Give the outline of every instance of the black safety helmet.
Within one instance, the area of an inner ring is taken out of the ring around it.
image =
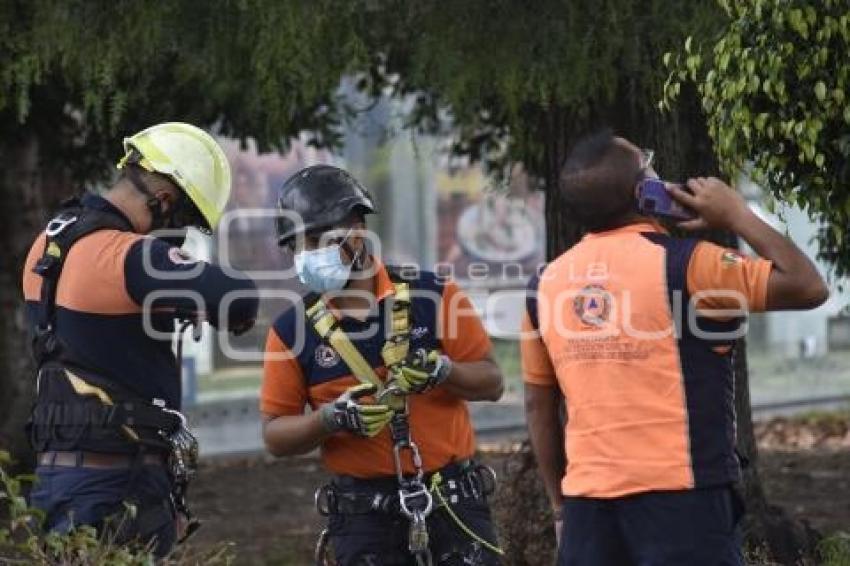
[[[292,176],[284,183],[279,192],[278,207],[279,214],[277,219],[278,243],[282,246],[288,245],[297,234],[331,227],[346,219],[352,212],[375,213],[375,205],[369,192],[349,173],[342,169],[327,165],[315,165],[301,170]],[[291,217],[287,212],[294,212],[301,216],[301,221]]]

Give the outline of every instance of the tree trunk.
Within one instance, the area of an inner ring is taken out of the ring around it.
[[[34,366],[31,358],[21,284],[23,265],[29,249],[37,233],[45,224],[49,213],[65,195],[68,186],[61,172],[54,167],[48,171],[41,162],[38,138],[32,135],[0,148],[0,159],[4,164],[0,185],[0,236],[7,250],[0,257],[0,300],[3,315],[0,321],[0,449],[9,451],[17,460],[21,469],[31,469],[34,463],[33,455],[24,432],[24,426],[32,404],[34,392]]]
[[[742,338],[737,343],[734,356],[736,408],[737,418],[737,448],[742,459],[743,475],[742,486],[747,512],[743,520],[743,530],[748,549],[756,554],[766,554],[773,560],[786,566],[795,566],[815,557],[819,535],[810,528],[807,523],[794,520],[782,508],[769,504],[763,488],[758,468],[758,453],[752,418],[746,351],[746,339]]]

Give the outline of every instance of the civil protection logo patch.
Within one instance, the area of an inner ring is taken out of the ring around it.
[[[588,285],[581,290],[573,300],[573,307],[575,313],[583,323],[593,326],[600,326],[607,322],[611,310],[612,296],[605,288],[600,285]]]
[[[340,360],[339,354],[331,347],[321,343],[316,349],[314,354],[314,358],[317,365],[323,368],[330,368],[336,365]]]

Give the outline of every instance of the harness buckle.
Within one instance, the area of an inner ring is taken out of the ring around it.
[[[76,222],[79,218],[76,214],[69,212],[65,212],[54,218],[48,222],[45,232],[48,237],[53,238],[60,234],[69,226]]]
[[[430,515],[433,508],[433,498],[430,492],[424,484],[418,481],[414,481],[399,489],[399,503],[402,513],[411,520],[416,521],[418,515],[423,519]],[[412,489],[407,488],[412,487]]]

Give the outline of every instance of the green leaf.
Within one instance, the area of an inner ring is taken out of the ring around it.
[[[818,81],[815,85],[814,91],[818,101],[823,102],[826,98],[826,94],[827,90],[826,85],[823,81]]]

